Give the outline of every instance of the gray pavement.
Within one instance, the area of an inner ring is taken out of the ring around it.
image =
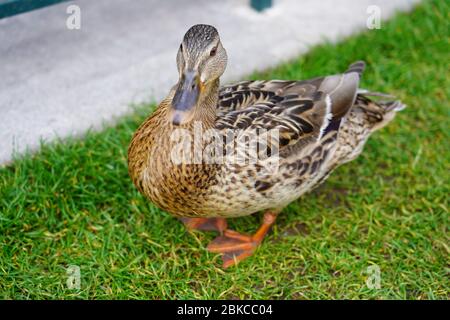
[[[368,5],[379,5],[383,20],[388,19],[396,10],[409,10],[418,0],[274,0],[274,7],[262,13],[254,12],[245,0],[214,1],[208,0],[187,1],[177,0],[167,1],[147,0],[78,0],[64,3],[5,19],[0,20],[0,163],[9,162],[13,151],[21,153],[27,148],[34,150],[38,148],[40,139],[49,140],[70,135],[79,135],[91,128],[98,129],[105,123],[112,123],[120,116],[130,112],[132,104],[157,101],[165,95],[177,79],[175,56],[184,32],[192,25],[198,23],[207,23],[217,26],[230,60],[223,82],[241,79],[251,72],[274,66],[306,51],[309,47],[327,39],[333,41],[366,28],[367,10]],[[77,4],[81,10],[81,30],[69,30],[66,26],[66,8],[71,4]]]

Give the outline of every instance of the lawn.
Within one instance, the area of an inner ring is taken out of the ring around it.
[[[90,132],[81,139],[71,139],[43,145],[40,152],[18,158],[11,164],[0,169],[0,298],[13,299],[232,299],[236,298],[313,299],[330,298],[399,299],[449,299],[449,271],[448,204],[450,159],[449,114],[450,82],[449,71],[450,7],[446,1],[426,1],[409,14],[400,14],[377,30],[369,30],[335,44],[325,44],[311,49],[309,53],[274,69],[250,77],[255,78],[301,79],[343,71],[353,60],[364,59],[368,65],[361,86],[375,90],[395,94],[408,106],[389,126],[373,135],[359,159],[338,168],[325,184],[286,208],[256,254],[235,268],[222,270],[219,256],[206,251],[206,245],[214,237],[214,233],[186,232],[182,224],[144,199],[133,186],[128,176],[126,160],[128,143],[135,129],[153,109],[152,105],[138,106],[134,114],[99,132]],[[243,232],[253,232],[261,219],[260,215],[230,220],[231,227]],[[70,265],[80,266],[81,286],[79,290],[67,288],[66,269]],[[366,286],[370,265],[380,269],[380,287]]]

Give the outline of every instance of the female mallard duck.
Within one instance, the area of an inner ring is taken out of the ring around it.
[[[219,87],[219,79],[226,67],[227,55],[215,28],[208,25],[195,25],[187,31],[179,48],[176,60],[180,77],[178,82],[154,112],[139,128],[132,139],[128,152],[129,173],[138,190],[160,208],[180,218],[189,229],[214,230],[222,233],[208,245],[208,251],[221,253],[225,268],[231,266],[252,254],[268,231],[282,208],[325,180],[336,167],[357,157],[371,133],[387,124],[403,106],[399,101],[373,102],[368,96],[383,96],[358,89],[359,81],[365,65],[361,62],[353,63],[345,73],[302,81],[250,81]],[[265,212],[262,224],[254,235],[243,235],[228,229],[225,218],[248,215],[259,211]],[[256,161],[236,161],[236,154],[242,154],[241,138],[247,134],[266,132],[267,144],[258,144]],[[196,138],[199,132],[214,132],[215,139]],[[213,161],[204,154],[215,154],[220,161]]]

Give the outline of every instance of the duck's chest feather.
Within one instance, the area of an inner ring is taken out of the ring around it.
[[[210,186],[216,184],[216,172],[218,169],[218,165],[212,164],[198,164],[187,162],[182,162],[175,161],[167,151],[173,149],[169,141],[162,139],[150,149],[146,167],[142,173],[143,187],[143,193],[155,204],[162,209],[169,212],[174,215],[183,216],[201,214],[196,212],[201,211],[206,198],[211,191]]]

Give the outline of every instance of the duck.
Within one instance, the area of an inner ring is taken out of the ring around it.
[[[177,82],[157,107],[134,133],[128,148],[128,170],[133,183],[141,194],[159,208],[177,218],[190,230],[215,231],[219,235],[206,247],[209,252],[220,254],[223,268],[234,266],[254,253],[275,222],[284,207],[300,198],[323,182],[339,166],[354,159],[362,152],[364,145],[371,134],[389,123],[405,105],[388,95],[361,89],[359,85],[366,64],[362,61],[354,62],[342,73],[305,80],[251,80],[220,86],[220,79],[227,66],[227,54],[215,26],[199,24],[192,26],[185,34],[176,54],[176,63],[179,75]],[[254,234],[242,234],[228,228],[227,219],[250,215],[262,212],[262,222]]]

